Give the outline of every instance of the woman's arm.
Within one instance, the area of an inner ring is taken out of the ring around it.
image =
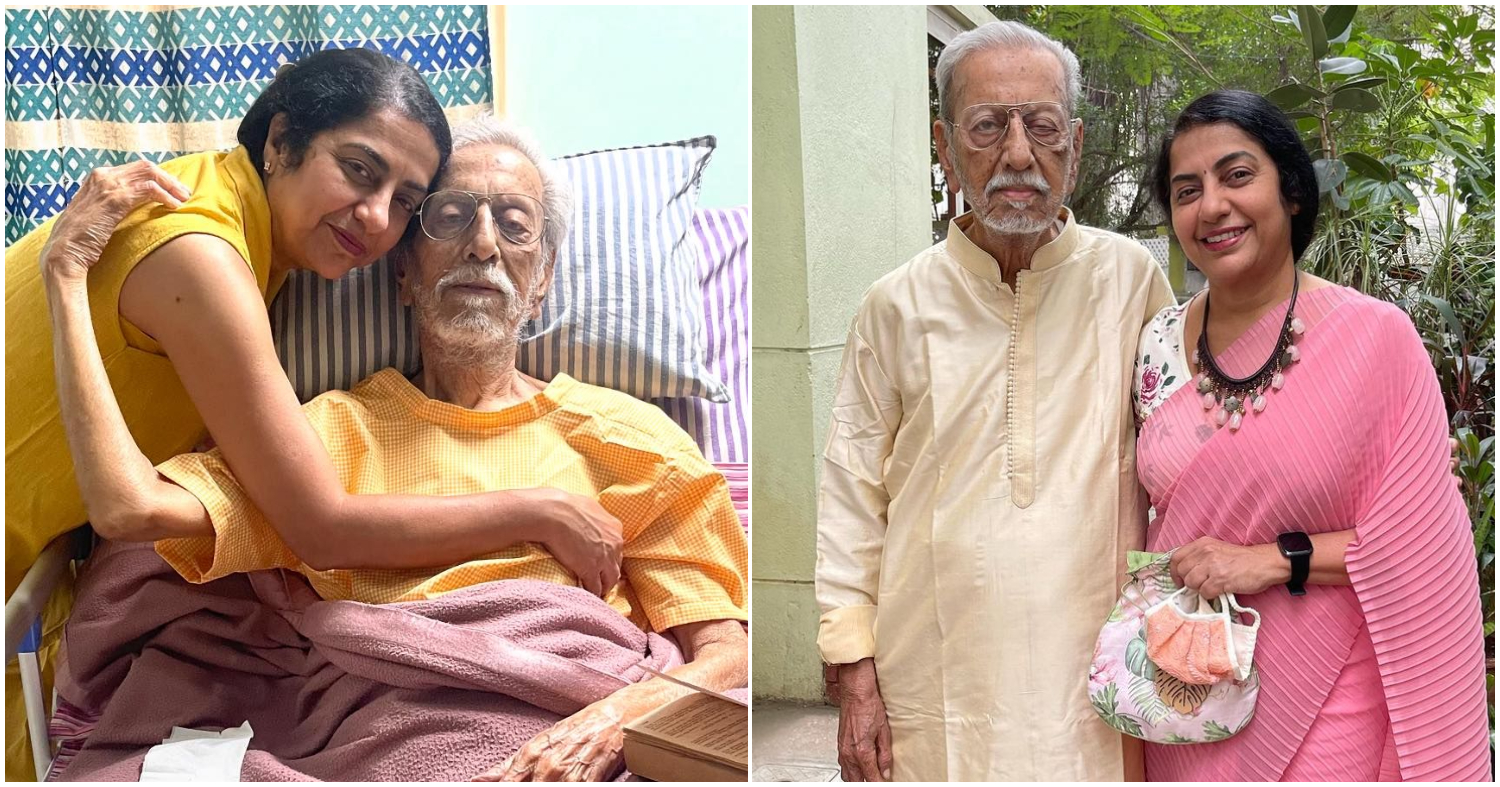
[[[175,208],[190,195],[185,187],[145,161],[92,174],[74,195],[72,207],[58,218],[40,261],[52,324],[55,372],[61,412],[78,483],[93,527],[103,537],[125,541],[213,534],[205,508],[190,493],[161,477],[138,448],[123,418],[104,367],[92,324],[87,291],[87,270],[102,251],[115,224],[137,206],[152,200]]]
[[[61,412],[77,480],[92,526],[100,536],[114,540],[147,541],[163,538],[212,535],[213,529],[204,506],[190,493],[160,476],[138,447],[124,420],[102,362],[92,324],[86,282],[74,281],[48,271],[46,287],[53,328],[54,361]]]
[[[1291,561],[1282,555],[1276,543],[1242,546],[1203,537],[1179,549],[1173,554],[1172,571],[1174,581],[1206,596],[1215,597],[1225,592],[1247,595],[1260,592],[1275,585],[1287,583],[1291,578]],[[1357,537],[1357,530],[1351,529],[1309,535],[1313,548],[1306,584],[1346,586],[1352,584],[1346,564],[1346,550]],[[1449,437],[1450,456],[1449,471],[1461,485],[1462,478],[1456,477],[1458,441]]]
[[[1226,592],[1241,595],[1250,595],[1290,581],[1291,565],[1275,543],[1242,546],[1203,536],[1173,552],[1171,568],[1174,581],[1207,597],[1216,597]],[[1306,584],[1351,585],[1345,562],[1345,551],[1357,534],[1354,529],[1308,535],[1314,547]]]
[[[499,766],[477,777],[474,781],[598,781],[613,778],[623,766],[623,726],[689,693],[689,689],[658,677],[625,687],[606,698],[588,706],[535,737]],[[679,626],[668,630],[682,646],[687,663],[666,673],[690,684],[721,692],[748,684],[748,657],[747,638],[742,624],[732,620],[716,620]]]

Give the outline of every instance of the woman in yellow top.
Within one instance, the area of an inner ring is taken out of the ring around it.
[[[24,237],[6,254],[6,597],[49,541],[89,520],[104,537],[130,531],[140,510],[135,501],[111,496],[105,510],[85,510],[70,459],[64,422],[80,414],[61,409],[53,377],[54,340],[46,310],[79,309],[91,314],[112,388],[140,449],[155,463],[192,448],[209,431],[248,493],[289,547],[309,565],[327,568],[413,568],[448,565],[526,540],[552,542],[560,537],[596,571],[580,571],[581,584],[601,595],[619,572],[620,525],[592,500],[545,489],[447,497],[350,495],[341,487],[328,454],[308,424],[274,351],[266,307],[291,268],[311,270],[331,280],[381,257],[403,237],[450,150],[450,133],[441,108],[416,70],[368,49],[321,51],[282,71],[250,109],[237,131],[241,146],[231,152],[188,155],[156,167],[144,162],[95,172],[63,214]],[[145,481],[156,481],[153,468],[137,465]],[[111,396],[106,389],[74,392],[81,396]]]

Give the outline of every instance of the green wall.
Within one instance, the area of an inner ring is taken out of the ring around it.
[[[608,7],[510,6],[505,9],[505,64],[506,114],[536,132],[549,156],[607,148],[666,142],[710,134],[718,138],[718,147],[703,179],[702,207],[732,207],[750,203],[749,8],[742,6],[710,7],[612,6]]]
[[[752,593],[753,687],[756,697],[816,701],[822,696],[820,660],[815,641],[819,615],[813,592],[818,475],[838,369],[850,322],[868,285],[930,244],[925,8],[920,6],[886,7],[757,6],[753,11],[755,210],[754,224],[753,379]]]

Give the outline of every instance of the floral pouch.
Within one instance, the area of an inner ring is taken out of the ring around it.
[[[1212,742],[1226,739],[1243,730],[1253,719],[1260,676],[1251,664],[1242,680],[1236,673],[1214,684],[1190,684],[1157,667],[1148,654],[1146,613],[1180,592],[1170,576],[1170,553],[1130,552],[1127,557],[1130,579],[1122,589],[1121,598],[1100,631],[1089,676],[1088,695],[1095,710],[1107,724],[1125,734],[1155,743],[1176,744]]]

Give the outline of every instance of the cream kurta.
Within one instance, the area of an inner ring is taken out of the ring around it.
[[[874,655],[893,734],[894,774],[898,780],[1122,780],[1122,737],[1095,716],[1085,692],[1096,637],[1118,594],[1124,551],[1141,547],[1146,509],[1135,475],[1131,380],[1140,329],[1173,298],[1163,272],[1143,247],[1118,235],[1077,225],[1068,211],[1060,237],[1035,252],[1030,270],[1019,271],[1015,291],[1003,283],[997,262],[963,235],[973,216],[958,217],[947,238],[875,283],[863,300],[845,350],[824,464],[818,539],[817,594],[823,613],[819,644],[826,662],[847,663]]]

